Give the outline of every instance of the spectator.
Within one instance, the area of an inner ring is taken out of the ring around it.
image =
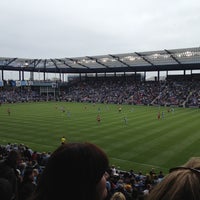
[[[20,198],[18,199],[23,200],[27,200],[31,195],[34,191],[36,186],[33,182],[34,180],[34,176],[33,169],[31,168],[26,168],[25,172],[24,173],[23,180],[20,187],[19,192],[19,196]]]
[[[47,164],[40,178],[35,192],[31,199],[34,200],[49,200],[62,199],[67,195],[66,199],[77,200],[104,200],[107,194],[106,185],[106,179],[105,174],[108,167],[108,159],[106,155],[100,148],[93,144],[89,143],[68,143],[62,145],[56,150],[54,152],[49,159]]]
[[[12,199],[18,199],[18,178],[17,165],[21,158],[19,152],[13,150],[11,151],[10,151],[6,159],[1,163],[0,164],[0,177],[5,179],[8,180],[12,188]]]
[[[152,190],[149,195],[147,199],[150,200],[177,200],[184,199],[199,200],[200,198],[200,191],[199,187],[200,183],[200,157],[195,157],[190,159],[187,163],[180,167],[177,167],[170,169],[170,173],[159,183]]]
[[[39,174],[39,170],[36,168],[34,168],[33,171],[33,177],[34,175],[33,179],[34,178],[33,182],[36,186],[37,185]]]
[[[122,192],[115,192],[111,198],[111,200],[126,200],[126,199],[124,195]]]

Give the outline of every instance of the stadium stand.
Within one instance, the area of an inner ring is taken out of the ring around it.
[[[130,80],[125,81],[122,79],[110,78],[110,80],[100,80],[96,81],[95,79],[83,81],[79,81],[73,84],[70,84],[70,87],[62,88],[59,95],[54,100],[53,94],[41,94],[37,91],[27,88],[20,89],[15,87],[6,88],[1,88],[0,99],[1,103],[29,102],[40,101],[68,101],[79,102],[102,103],[127,104],[142,105],[155,105],[168,106],[191,107],[200,107],[200,88],[198,80],[186,81],[167,81],[157,82],[153,81],[143,82],[137,82]]]
[[[194,70],[199,69],[200,58],[199,47],[195,48],[174,50],[168,50],[127,54],[65,59],[44,59],[46,60],[33,59],[27,60],[15,58],[0,58],[0,68],[2,71],[0,85],[0,104],[21,102],[22,103],[40,101],[61,101],[78,102],[103,103],[124,104],[145,105],[189,107],[200,107],[200,74],[194,74],[186,75],[186,70]],[[132,200],[145,199],[154,187],[160,183],[165,177],[162,172],[157,172],[152,168],[147,174],[142,172],[115,170],[112,165],[109,170],[109,174],[106,185],[108,193],[106,200],[110,200],[113,194],[117,192],[123,193],[127,200]],[[21,160],[14,168],[17,185],[17,193],[13,192],[12,200],[25,200],[18,198],[18,195],[23,193],[23,183],[27,174],[32,176],[30,190],[25,190],[27,196],[30,196],[38,182],[51,154],[50,152],[37,152],[22,144],[9,144],[0,146],[0,164],[5,162],[11,152],[16,151],[21,154]],[[33,80],[27,81],[23,80],[25,71],[30,73],[35,72],[43,72],[45,78],[45,73],[78,73],[80,76],[67,83],[63,83],[60,79],[57,83],[45,81],[39,82]],[[20,72],[19,81],[10,80],[5,82],[3,74],[3,70],[12,70]],[[147,71],[158,71],[158,76],[152,81],[147,81],[145,75],[143,77],[136,73]],[[169,70],[182,70],[184,75],[168,75]],[[159,71],[167,71],[167,75],[166,80],[161,81]],[[95,73],[96,75],[92,77],[80,77],[84,73]],[[105,76],[96,76],[98,73],[106,73]],[[120,72],[124,76],[116,76],[116,72]],[[125,72],[132,72],[132,76],[126,75]],[[113,72],[113,76],[106,76],[109,72]],[[5,183],[5,180],[1,180],[1,183]],[[30,168],[34,171],[29,170]]]

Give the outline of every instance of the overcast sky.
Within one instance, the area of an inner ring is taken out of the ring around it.
[[[0,0],[0,57],[40,58],[57,58],[87,56],[139,52],[155,50],[171,49],[195,47],[200,46],[200,0],[101,0]]]

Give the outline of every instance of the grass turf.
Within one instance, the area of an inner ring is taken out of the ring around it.
[[[60,145],[61,136],[65,136],[69,142],[81,142],[86,141],[94,143],[103,148],[109,157],[110,163],[123,170],[128,170],[132,169],[137,172],[141,171],[144,173],[148,172],[154,167],[157,171],[161,170],[167,173],[169,168],[185,163],[191,156],[200,156],[200,133],[199,126],[200,110],[189,108],[175,108],[175,112],[168,112],[166,107],[138,106],[123,105],[121,113],[118,110],[118,105],[91,104],[59,102],[39,102],[36,103],[3,104],[0,108],[0,144],[5,144],[9,142],[14,143],[22,143],[27,145],[34,150],[41,151],[52,151]],[[158,111],[164,111],[165,114],[164,119],[157,120]],[[102,119],[99,125],[97,119],[98,113]],[[10,117],[7,112],[8,107],[11,111]],[[124,118],[128,119],[126,124]],[[66,112],[61,112],[63,108]]]

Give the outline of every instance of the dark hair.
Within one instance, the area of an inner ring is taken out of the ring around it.
[[[16,168],[17,162],[21,157],[20,153],[18,151],[12,150],[11,150],[8,155],[6,159],[6,162],[10,167],[15,168]]]
[[[27,167],[24,172],[23,181],[24,182],[30,181],[31,180],[30,177],[33,173],[33,168],[29,167]]]
[[[96,200],[96,186],[100,181],[105,172],[108,168],[108,159],[106,155],[100,148],[93,144],[89,143],[68,143],[62,145],[56,150],[54,152],[49,159],[47,165],[42,174],[37,188],[35,194],[34,200],[70,199],[85,200]]]

